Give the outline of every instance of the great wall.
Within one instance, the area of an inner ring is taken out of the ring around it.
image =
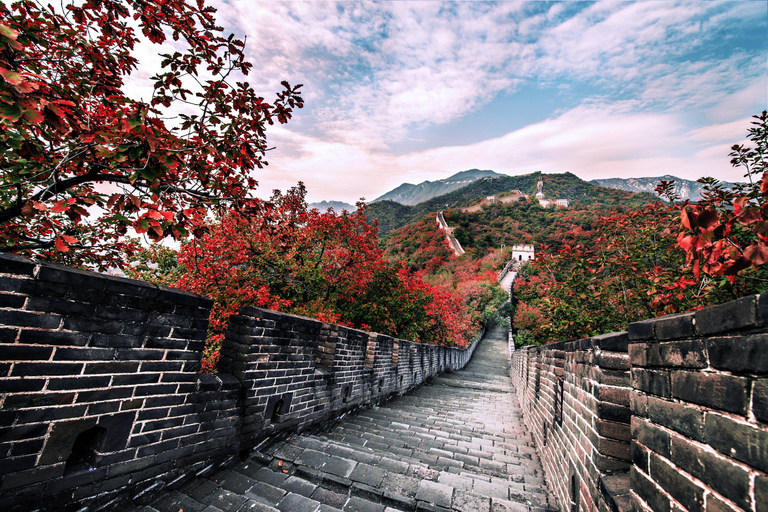
[[[211,301],[181,291],[7,255],[0,255],[0,444],[2,451],[0,502],[6,511],[47,510],[198,511],[430,511],[601,512],[764,512],[768,504],[768,293],[703,310],[631,324],[626,332],[508,351],[506,332],[492,331],[466,349],[428,346],[276,312],[244,307],[230,322],[217,374],[198,374]]]

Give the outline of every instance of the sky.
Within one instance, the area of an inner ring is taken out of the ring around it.
[[[764,0],[645,0],[632,2],[534,1],[473,2],[409,1],[357,2],[213,0],[217,19],[226,31],[246,38],[246,54],[255,67],[248,80],[267,100],[280,90],[280,81],[303,85],[304,106],[288,124],[268,128],[268,168],[256,171],[261,195],[305,182],[309,201],[374,199],[399,185],[445,178],[459,171],[476,168],[511,174],[572,172],[583,179],[672,175],[692,180],[707,176],[739,182],[744,174],[730,167],[729,146],[745,140],[751,117],[768,107],[768,2]]]

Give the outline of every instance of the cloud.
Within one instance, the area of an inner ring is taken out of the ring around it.
[[[764,72],[764,56],[738,55],[733,59],[709,57],[691,60],[689,54],[719,35],[717,28],[724,24],[749,24],[760,11],[760,5],[745,6],[734,2],[688,0],[655,2],[544,3],[540,2],[263,2],[240,1],[219,3],[219,17],[229,29],[248,34],[248,50],[256,64],[255,80],[260,89],[275,90],[280,79],[304,83],[309,119],[295,123],[298,129],[315,137],[382,150],[395,142],[408,139],[411,131],[451,122],[480,109],[499,94],[513,94],[521,82],[581,82],[625,98],[629,94],[655,108],[681,108],[715,102],[732,91],[733,77],[740,73],[749,79]]]
[[[730,145],[743,139],[750,122],[749,117],[727,123],[710,125],[691,130],[680,113],[645,113],[633,111],[632,105],[619,104],[605,105],[594,104],[575,108],[539,123],[530,125],[497,138],[463,146],[442,147],[400,155],[366,151],[355,145],[328,142],[285,132],[281,135],[301,144],[305,151],[300,158],[290,158],[276,150],[269,174],[259,174],[263,186],[284,188],[302,180],[306,183],[311,200],[334,199],[352,202],[363,196],[370,200],[405,182],[413,183],[444,178],[453,173],[472,168],[488,169],[513,175],[542,171],[548,173],[571,172],[586,180],[599,178],[657,176],[669,174],[688,179],[710,176],[723,180],[738,181],[742,177],[740,172],[731,168],[728,156]]]
[[[764,107],[768,87],[765,39],[753,35],[766,29],[765,3],[697,0],[620,2],[356,2],[215,0],[218,21],[229,31],[247,35],[247,52],[255,67],[247,80],[269,100],[281,80],[304,84],[305,109],[298,112],[288,125],[268,128],[270,167],[256,174],[264,191],[273,187],[284,188],[305,180],[311,198],[353,201],[362,196],[372,199],[405,181],[416,182],[475,167],[511,173],[571,171],[584,178],[675,174],[693,179],[707,173],[723,179],[738,179],[728,165],[727,155],[718,156],[726,145],[743,138],[745,117]],[[391,149],[431,126],[454,126],[461,131],[461,120],[470,113],[498,120],[501,113],[492,111],[493,100],[526,101],[520,90],[542,86],[561,92],[571,103],[542,106],[536,123],[505,133],[503,121],[495,132],[503,135],[471,145],[436,147],[405,153]],[[142,70],[155,68],[156,59],[142,60]]]

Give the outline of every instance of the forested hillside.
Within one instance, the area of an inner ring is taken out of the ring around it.
[[[390,201],[375,202],[370,205],[367,212],[369,220],[378,219],[380,236],[385,236],[393,230],[420,219],[427,214],[447,209],[473,205],[478,203],[487,196],[498,195],[516,189],[530,196],[535,195],[537,182],[542,173],[533,173],[528,175],[481,179],[451,193],[436,197],[413,206],[408,206]],[[544,193],[548,199],[568,198],[572,207],[578,209],[585,206],[598,205],[608,208],[619,206],[637,207],[653,202],[658,199],[654,194],[642,193],[638,194],[620,190],[603,188],[589,183],[570,173],[544,175]]]

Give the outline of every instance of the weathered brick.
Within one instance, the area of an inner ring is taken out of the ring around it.
[[[76,375],[80,374],[83,368],[83,363],[55,363],[47,362],[33,363],[21,362],[15,364],[11,373],[12,376],[49,376]]]
[[[707,345],[711,366],[714,368],[737,372],[768,373],[768,334],[763,333],[743,336],[734,336],[711,338],[707,341]]]
[[[768,379],[757,379],[753,382],[752,403],[753,411],[756,419],[765,423],[768,423]]]
[[[649,417],[653,422],[678,432],[686,436],[699,441],[704,441],[704,413],[700,408],[682,403],[663,400],[653,397],[648,397],[648,412]]]
[[[746,415],[749,401],[749,379],[725,374],[682,371],[676,371],[671,374],[672,396],[686,401],[730,412]]]
[[[83,405],[36,409],[27,409],[19,410],[17,416],[17,424],[23,424],[54,421],[71,418],[80,417],[86,414],[87,406]]]
[[[600,356],[596,361],[596,366],[610,370],[614,370],[629,371],[630,367],[630,359],[628,353],[614,352],[601,352]]]
[[[25,309],[29,311],[51,313],[63,316],[79,316],[84,317],[93,316],[95,309],[95,305],[78,301],[69,300],[58,298],[30,296]]]
[[[116,360],[148,361],[158,361],[162,359],[164,355],[164,352],[160,350],[134,349],[130,349],[118,348],[116,351]]]
[[[82,361],[105,360],[113,360],[115,351],[112,349],[88,348],[77,348],[57,347],[53,359],[55,361]]]
[[[59,466],[54,466],[35,468],[19,472],[15,472],[6,476],[3,481],[0,491],[4,491],[34,484],[39,482],[43,482],[61,476],[64,470],[63,464]]]
[[[631,424],[633,440],[643,445],[649,449],[669,459],[671,452],[670,437],[668,433],[652,423],[648,421],[633,417]]]
[[[109,386],[111,377],[107,375],[103,376],[93,377],[77,377],[55,378],[51,378],[48,383],[47,390],[73,390],[95,388],[105,388]]]
[[[630,396],[630,407],[633,415],[641,417],[648,417],[648,395],[641,393],[633,392]]]
[[[9,409],[18,409],[24,407],[47,407],[59,405],[70,405],[75,399],[75,393],[28,393],[26,394],[14,394],[6,397],[3,406]]]
[[[755,510],[758,512],[762,512],[767,504],[768,506],[768,476],[761,475],[757,475],[755,479],[755,502],[756,506]]]
[[[7,274],[11,274],[31,276],[33,275],[36,265],[34,261],[27,258],[6,253],[0,253],[0,273]]]
[[[86,363],[84,374],[109,374],[132,373],[137,373],[140,363],[127,361],[123,362],[111,361],[109,362]]]
[[[22,308],[27,300],[27,296],[23,295],[4,293],[0,293],[0,307],[5,308],[13,308],[18,309]]]
[[[699,479],[720,494],[732,500],[747,511],[749,508],[749,498],[750,476],[748,471],[741,466],[728,459],[709,450],[703,445],[696,443],[674,433],[671,438],[672,454],[671,459],[678,466],[688,473]]]
[[[47,331],[26,329],[22,329],[19,335],[18,343],[27,344],[51,345],[66,346],[85,346],[91,338],[89,333],[58,331]]]
[[[171,394],[175,393],[177,388],[177,384],[158,384],[156,385],[137,386],[134,393],[134,396],[142,396]]]
[[[631,443],[630,452],[632,463],[641,471],[647,474],[649,471],[649,461],[650,451],[633,439]]]
[[[14,310],[0,310],[0,325],[24,327],[31,327],[45,329],[57,329],[61,323],[62,318],[60,316],[41,313],[36,313]]]
[[[653,339],[654,335],[655,319],[631,323],[628,327],[627,331],[630,342],[641,340]]]
[[[768,472],[768,433],[751,425],[739,422],[727,417],[711,413],[706,415],[705,426],[705,431],[707,443],[714,448],[724,454],[746,463],[764,472]]]
[[[18,336],[20,329],[16,327],[9,328],[0,326],[0,343],[14,343]]]
[[[143,338],[140,334],[136,334],[129,329],[130,324],[122,324],[118,322],[121,326],[122,334],[115,334],[93,333],[90,345],[94,347],[99,347],[119,349],[128,349],[141,347],[143,343]],[[143,326],[138,330],[143,331]]]
[[[628,424],[604,420],[599,420],[595,426],[596,431],[600,436],[629,442],[631,439],[631,428]]]
[[[705,489],[695,483],[687,476],[681,473],[667,461],[655,454],[650,454],[650,475],[653,480],[663,488],[689,512],[702,512],[704,509],[704,497]]]
[[[594,387],[594,395],[597,400],[624,406],[629,408],[630,402],[630,389],[621,387],[606,386],[600,385]]]
[[[83,391],[79,392],[76,402],[79,403],[83,403],[122,399],[131,397],[134,389],[126,387],[109,387],[111,388],[88,391]]]
[[[12,344],[14,345],[8,345],[2,344],[0,347],[0,360],[9,361],[45,361],[49,359],[54,349],[50,347],[29,346]]]
[[[631,382],[634,389],[655,395],[666,397],[671,397],[671,391],[670,372],[662,370],[649,370],[642,368],[632,368],[631,373]]]
[[[749,328],[756,325],[756,312],[757,296],[750,296],[724,304],[710,307],[696,312],[695,316],[696,320],[696,330],[699,335],[705,335],[736,330]]]
[[[8,378],[6,379],[0,379],[0,393],[9,393],[22,392],[41,391],[47,381],[45,379],[25,378]]]
[[[645,474],[639,471],[633,466],[631,469],[631,474],[632,490],[644,501],[649,505],[654,512],[671,512],[670,499],[665,496],[660,488]]]
[[[90,317],[68,317],[64,319],[63,328],[67,330],[100,333],[110,333],[115,334],[120,332],[123,326],[121,322],[117,321],[106,321]]]
[[[628,351],[628,347],[630,340],[627,332],[616,332],[593,337],[591,338],[596,346],[605,351],[618,352],[626,353]]]
[[[695,313],[681,313],[683,314],[669,315],[662,317],[656,319],[655,330],[655,335],[657,339],[662,340],[678,339],[691,337],[694,335]]]
[[[634,345],[634,350],[641,350],[643,355],[635,355],[638,362],[637,366],[656,367],[706,368],[708,366],[705,347],[704,343],[700,340],[681,340],[683,341],[655,342]]]
[[[598,416],[601,419],[619,422],[628,424],[630,422],[631,412],[628,406],[623,406],[605,402],[598,402],[597,410]]]
[[[107,277],[94,272],[74,268],[48,262],[41,262],[37,277],[40,281],[67,285],[82,290],[87,288],[92,294],[94,290],[103,290]]]

